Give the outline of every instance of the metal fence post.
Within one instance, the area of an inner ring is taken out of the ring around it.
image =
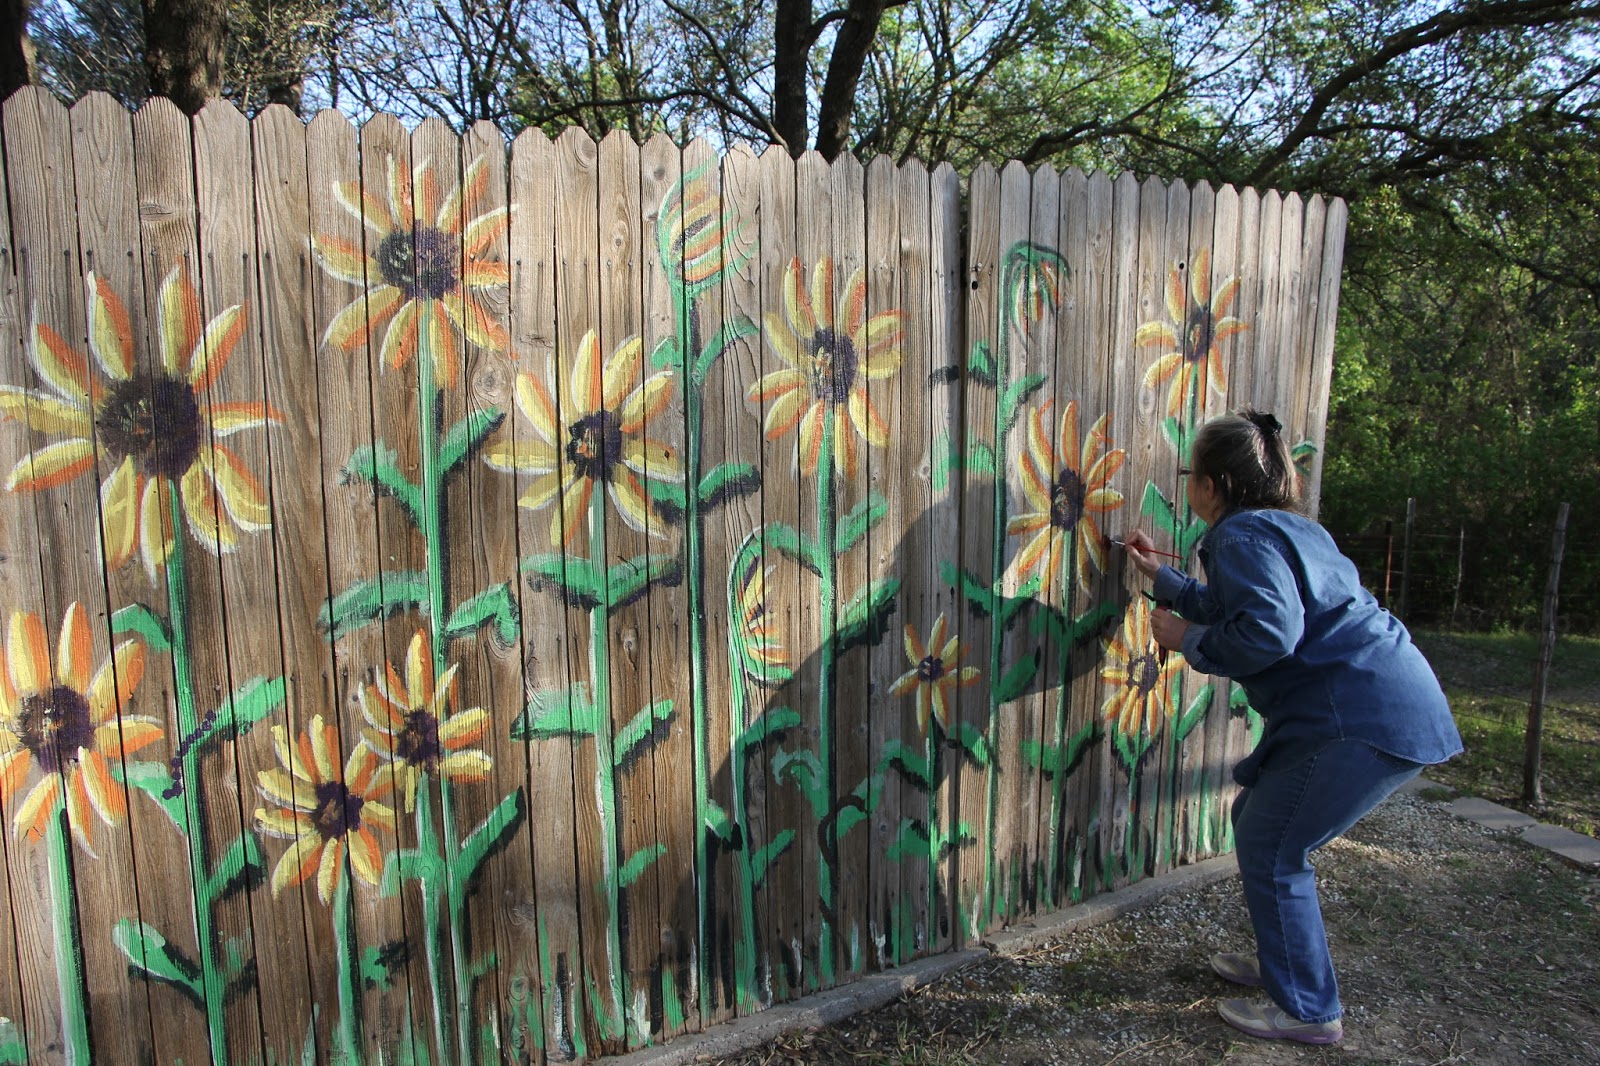
[[[1397,617],[1405,621],[1408,616],[1408,604],[1409,574],[1415,522],[1416,502],[1415,497],[1408,497],[1403,541],[1401,565],[1401,578]]]
[[[1452,628],[1456,627],[1460,601],[1460,597],[1464,568],[1465,536],[1465,528],[1459,526],[1457,569],[1450,622]]]
[[[1523,801],[1538,807],[1544,803],[1540,781],[1540,767],[1543,715],[1548,683],[1548,678],[1557,632],[1557,609],[1560,569],[1563,556],[1569,504],[1564,501],[1559,508],[1552,544],[1552,557],[1542,609],[1542,637],[1534,675],[1532,696],[1526,723],[1524,764]]]

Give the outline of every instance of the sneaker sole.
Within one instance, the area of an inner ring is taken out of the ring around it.
[[[1221,1019],[1238,1031],[1254,1038],[1268,1040],[1286,1040],[1311,1045],[1330,1045],[1342,1041],[1343,1032],[1323,1035],[1311,1034],[1299,1034],[1284,1032],[1263,1033],[1246,1027],[1225,1016]]]

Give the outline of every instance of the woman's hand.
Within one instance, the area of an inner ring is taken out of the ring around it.
[[[1163,607],[1151,612],[1151,630],[1156,643],[1164,649],[1181,651],[1183,638],[1190,624],[1172,613],[1169,609]]]
[[[1126,536],[1123,546],[1128,558],[1141,573],[1153,578],[1160,569],[1162,564],[1156,556],[1147,553],[1155,548],[1154,541],[1142,530],[1135,530]]]

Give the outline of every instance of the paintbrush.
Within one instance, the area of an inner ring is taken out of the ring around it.
[[[1142,548],[1141,551],[1145,554],[1149,554],[1178,560],[1182,560],[1184,556],[1174,553],[1151,548]],[[1109,544],[1114,547],[1126,549],[1125,541],[1117,538],[1109,538]]]

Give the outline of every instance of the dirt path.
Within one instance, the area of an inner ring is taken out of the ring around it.
[[[1500,1066],[1529,1063],[1600,1063],[1600,876],[1572,869],[1528,846],[1454,818],[1433,802],[1400,795],[1318,855],[1320,889],[1346,1008],[1344,1043],[1326,1050],[1256,1041],[1234,1033],[1214,1014],[1215,999],[1233,993],[1206,968],[1210,952],[1250,947],[1249,928],[1236,877],[1202,888],[1100,927],[1076,933],[1022,956],[993,958],[957,972],[889,1006],[824,1032],[791,1035],[718,1065],[915,1066],[1147,1063],[1466,1063]]]

